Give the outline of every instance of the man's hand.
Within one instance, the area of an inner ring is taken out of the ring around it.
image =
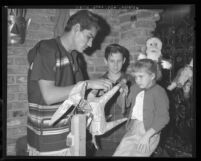
[[[88,85],[87,88],[90,89],[103,89],[104,92],[105,90],[105,92],[110,90],[112,87],[112,82],[108,79],[98,79],[96,80],[87,80]]]

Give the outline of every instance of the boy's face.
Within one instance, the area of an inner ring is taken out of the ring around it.
[[[121,72],[122,67],[125,61],[125,58],[123,58],[122,54],[118,52],[116,53],[111,53],[108,58],[109,59],[105,60],[108,67],[108,72],[111,73],[116,74],[120,72]]]
[[[148,73],[146,70],[147,69],[143,69],[139,70],[131,74],[133,75],[138,86],[143,89],[147,89],[147,88],[151,87],[152,84],[155,77],[155,75],[153,74]]]
[[[92,27],[90,30],[86,29],[85,29],[81,31],[80,29],[80,25],[78,23],[78,27],[75,33],[75,38],[74,40],[75,48],[78,52],[82,53],[86,48],[91,47],[92,47],[92,42],[95,37],[97,32],[96,28]]]

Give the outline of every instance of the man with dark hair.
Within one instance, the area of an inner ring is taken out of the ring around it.
[[[83,73],[79,63],[80,61],[78,55],[84,51],[88,47],[92,47],[92,42],[99,29],[97,16],[91,12],[86,10],[80,10],[69,18],[63,35],[54,39],[42,40],[38,43],[29,52],[28,57],[29,65],[30,63],[28,74],[28,95],[29,109],[27,126],[28,126],[27,130],[28,152],[30,156],[65,156],[69,155],[69,148],[66,144],[66,138],[70,131],[70,123],[67,118],[63,118],[54,126],[49,126],[49,122],[51,118],[60,105],[67,99],[71,90],[77,82],[84,80]],[[87,80],[87,89],[102,89],[106,91],[112,87],[112,83],[108,80],[104,79],[99,79],[97,80]]]

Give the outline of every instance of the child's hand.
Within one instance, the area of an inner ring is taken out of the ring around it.
[[[146,153],[150,151],[149,142],[149,137],[145,135],[139,140],[139,143],[137,147],[137,151],[141,152],[142,153]]]
[[[124,86],[119,89],[121,90],[119,90],[122,95],[123,96],[127,96],[128,94],[128,86],[125,84]]]

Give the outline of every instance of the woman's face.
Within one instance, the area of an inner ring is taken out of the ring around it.
[[[107,63],[109,73],[111,73],[115,74],[120,73],[123,65],[125,61],[125,58],[123,58],[122,54],[118,52],[110,54],[107,60],[106,61],[106,65]]]
[[[138,86],[143,89],[146,89],[152,86],[154,78],[155,78],[155,74],[151,73],[149,73],[145,70],[147,69],[141,69],[137,71],[132,74],[135,78],[135,80]]]

